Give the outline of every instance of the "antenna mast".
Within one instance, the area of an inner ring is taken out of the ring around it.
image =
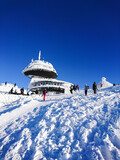
[[[39,54],[38,60],[40,60],[41,55],[41,51],[40,49]]]

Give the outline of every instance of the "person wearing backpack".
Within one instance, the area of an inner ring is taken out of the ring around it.
[[[73,94],[73,84],[72,86],[71,84],[70,89],[71,94]]]

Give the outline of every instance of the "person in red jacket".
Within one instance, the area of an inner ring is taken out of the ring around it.
[[[44,89],[43,94],[43,99],[45,102],[45,99],[47,91],[48,90]]]

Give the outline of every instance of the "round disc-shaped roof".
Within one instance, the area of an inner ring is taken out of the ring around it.
[[[52,64],[44,61],[38,60],[34,60],[36,61],[32,61],[23,71],[23,74],[29,77],[29,78],[36,77],[51,78],[57,78],[58,74],[57,76],[57,73]]]
[[[28,76],[30,78],[35,77],[33,76],[37,77],[50,78],[57,78],[57,73],[53,71],[50,71],[42,69],[30,69],[32,70],[28,69],[30,70],[24,71],[24,75]]]

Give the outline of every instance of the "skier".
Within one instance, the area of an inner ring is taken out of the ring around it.
[[[43,94],[43,99],[45,102],[45,99],[47,91],[48,90],[44,89]]]
[[[95,93],[96,95],[97,85],[94,81],[93,86],[94,87],[92,87],[94,91],[94,95]]]
[[[86,83],[84,88],[85,92],[85,96],[87,96],[88,87]]]

